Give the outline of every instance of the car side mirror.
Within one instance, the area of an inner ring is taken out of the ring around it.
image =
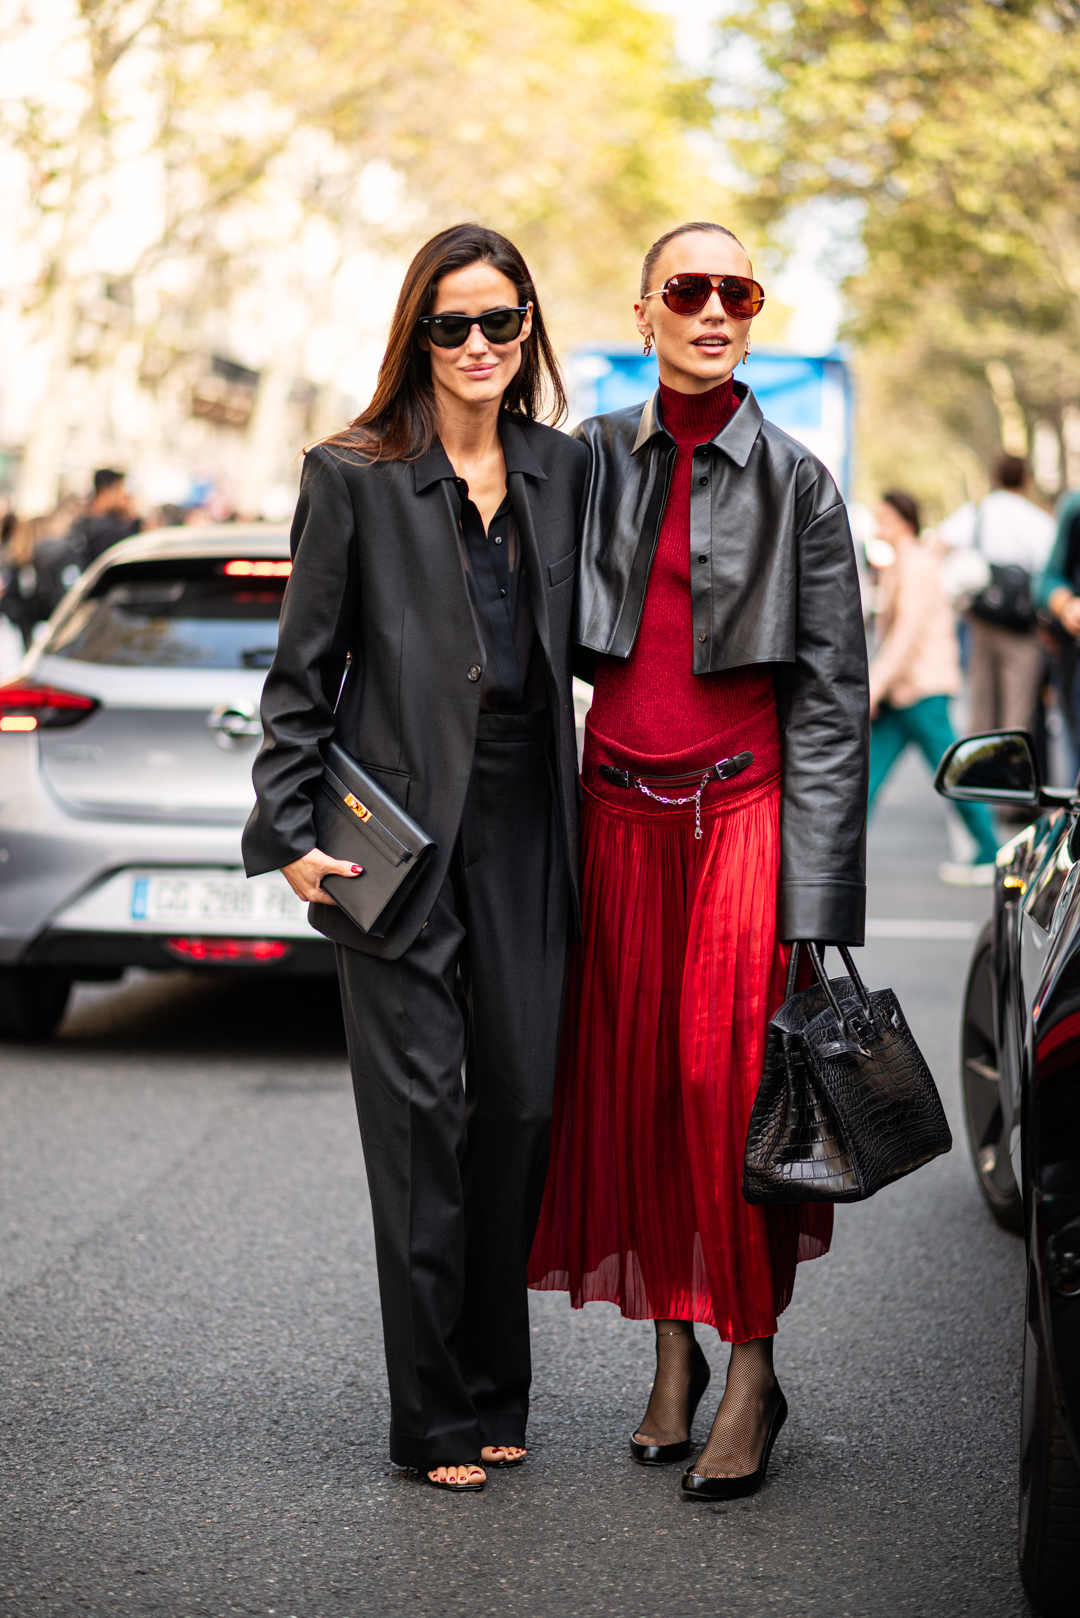
[[[953,744],[942,757],[934,781],[935,791],[951,801],[975,801],[1036,810],[1045,799],[1031,737],[1024,731],[1000,731],[966,738]]]

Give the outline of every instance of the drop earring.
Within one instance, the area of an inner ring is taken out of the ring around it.
[[[653,337],[650,331],[646,335],[643,350],[644,357],[649,357],[653,346]]]
[[[745,365],[749,356],[751,349],[749,337],[746,343],[742,360],[742,364]]]

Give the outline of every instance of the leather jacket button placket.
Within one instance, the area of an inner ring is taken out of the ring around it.
[[[694,634],[694,672],[700,672],[708,666],[708,658],[697,649],[708,644],[713,615],[712,608],[712,568],[711,564],[713,540],[712,454],[706,445],[695,449],[690,495],[690,555],[699,558],[699,564],[690,568],[691,597]],[[700,559],[706,559],[706,566],[700,566]]]

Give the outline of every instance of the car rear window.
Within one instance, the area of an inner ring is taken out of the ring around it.
[[[119,565],[104,572],[91,594],[57,627],[45,648],[46,655],[92,663],[131,667],[230,669],[268,669],[276,649],[280,608],[287,578],[226,575],[226,561],[197,559],[178,562],[148,562]]]

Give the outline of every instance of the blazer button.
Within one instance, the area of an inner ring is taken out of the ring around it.
[[[482,672],[480,666],[475,663],[468,668],[468,679],[474,683],[480,680]]]

